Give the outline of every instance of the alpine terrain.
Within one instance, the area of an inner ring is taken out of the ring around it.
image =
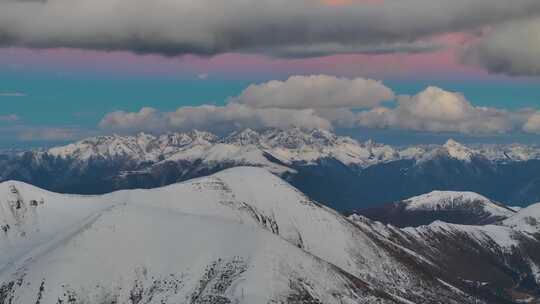
[[[524,300],[533,303],[539,299],[540,270],[540,241],[538,233],[538,205],[533,205],[525,213],[519,212],[494,225],[476,226],[457,225],[436,221],[430,225],[403,229],[373,221],[359,215],[344,216],[315,202],[266,169],[238,166],[209,176],[150,190],[126,190],[98,196],[63,195],[43,190],[22,182],[8,181],[0,185],[0,303],[320,303],[519,303]]]
[[[249,165],[263,167],[284,178],[310,197],[339,211],[346,212],[402,200],[436,190],[471,191],[514,206],[523,206],[540,201],[540,149],[533,146],[517,145],[500,146],[490,145],[467,147],[451,140],[444,145],[393,147],[372,142],[359,142],[351,138],[338,136],[328,131],[293,128],[284,130],[275,129],[255,130],[248,129],[220,137],[207,132],[170,133],[158,136],[142,133],[135,136],[101,136],[87,139],[65,146],[43,150],[9,153],[0,156],[0,180],[20,180],[52,191],[82,194],[102,194],[121,189],[152,188],[214,173],[226,168]]]

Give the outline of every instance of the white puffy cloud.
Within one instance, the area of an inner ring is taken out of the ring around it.
[[[464,52],[463,58],[466,63],[479,65],[487,69],[492,72],[513,75],[540,75],[540,18],[509,22],[492,28],[490,32],[476,44],[473,45]]]
[[[274,80],[260,84],[254,84],[245,89],[234,101],[254,107],[259,108],[279,108],[294,109],[317,108],[370,108],[378,105],[383,101],[394,99],[394,92],[379,81],[361,78],[350,79],[346,78],[342,78],[326,75],[312,75],[310,76],[293,76],[285,81]]]
[[[461,93],[449,92],[436,87],[430,87],[413,97],[401,96],[395,108],[378,107],[369,111],[358,113],[358,124],[362,126],[380,128],[391,128],[422,131],[439,132],[482,133],[504,133],[515,129],[515,122],[511,112],[494,108],[473,106]]]
[[[121,132],[180,130],[198,129],[221,132],[245,128],[263,128],[267,127],[286,128],[293,126],[311,129],[315,128],[330,129],[334,126],[350,126],[354,121],[355,115],[348,108],[371,108],[378,105],[383,101],[393,99],[394,95],[391,90],[378,81],[363,78],[349,79],[325,75],[314,75],[312,76],[293,76],[285,81],[271,81],[261,84],[251,85],[238,96],[230,99],[228,104],[224,106],[203,105],[199,106],[178,108],[176,112],[161,112],[149,107],[143,108],[138,112],[130,112],[118,111],[107,114],[100,123],[100,128]]]
[[[540,134],[540,111],[538,111],[530,115],[523,126],[523,131],[529,133],[531,133]]]
[[[229,52],[248,52],[267,53],[285,56],[312,56],[348,52],[412,52],[425,49],[425,45],[416,41],[420,38],[441,33],[467,30],[504,21],[526,18],[540,12],[540,2],[536,0],[386,0],[376,4],[365,5],[352,0],[350,4],[338,5],[327,5],[318,0],[231,0],[225,1],[199,0],[0,0],[0,44],[8,46],[21,46],[41,48],[54,47],[69,47],[104,50],[126,50],[143,53],[156,53],[168,55],[191,53],[207,55]]]
[[[169,127],[167,115],[153,108],[145,107],[138,112],[134,112],[116,111],[108,114],[100,121],[100,127],[106,129],[110,129],[114,131],[126,131],[133,132],[154,130],[152,131],[166,131]]]
[[[292,127],[331,129],[332,125],[329,121],[316,115],[314,110],[308,109],[298,110],[269,108],[259,109],[236,103],[231,103],[224,106],[205,105],[199,106],[178,108],[175,112],[160,112],[151,108],[144,108],[134,113],[119,111],[107,114],[100,123],[101,129],[128,133],[142,131],[152,132],[175,131],[182,131],[195,129],[221,133],[248,128],[266,128],[270,127],[286,129]]]
[[[377,81],[361,79],[348,80],[329,76],[318,76],[295,76],[286,81],[273,81],[251,86],[236,97],[230,99],[228,104],[222,106],[208,105],[179,107],[175,112],[164,112],[148,107],[143,108],[137,112],[118,111],[107,114],[100,122],[101,129],[121,133],[179,131],[196,129],[222,133],[248,128],[280,128],[299,127],[308,129],[319,128],[323,129],[364,127],[373,128],[385,128],[433,132],[456,132],[468,134],[495,134],[519,131],[531,133],[540,133],[540,111],[533,109],[523,109],[512,111],[488,107],[473,106],[461,93],[446,91],[437,87],[429,87],[414,96],[399,96],[394,107],[383,107],[378,104],[394,94]],[[364,97],[360,103],[358,97]],[[360,107],[369,108],[360,111]]]

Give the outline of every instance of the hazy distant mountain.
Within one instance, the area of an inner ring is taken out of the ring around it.
[[[21,180],[47,189],[65,193],[98,194],[120,189],[152,188],[214,173],[226,168],[249,165],[263,167],[284,178],[314,199],[341,211],[348,211],[400,200],[437,190],[464,191],[474,191],[495,200],[521,207],[540,200],[540,149],[523,145],[466,147],[452,140],[442,146],[416,146],[397,148],[368,141],[362,143],[347,137],[341,137],[324,130],[305,130],[294,128],[286,130],[269,129],[258,131],[248,129],[222,137],[205,132],[170,133],[159,136],[144,134],[133,136],[103,136],[90,138],[65,146],[42,151],[31,151],[0,156],[0,180]]]
[[[0,186],[0,303],[176,303],[461,303],[515,303],[538,298],[540,255],[540,241],[526,231],[505,226],[460,226],[440,222],[417,228],[398,229],[355,215],[347,218],[314,202],[279,178],[263,169],[239,167],[223,171],[210,176],[151,190],[129,190],[98,196],[60,195],[19,182],[4,182]]]

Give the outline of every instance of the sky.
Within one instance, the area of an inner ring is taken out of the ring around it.
[[[220,3],[208,0],[108,0],[58,0],[38,1],[0,0],[0,149],[58,145],[89,136],[111,134],[156,133],[202,129],[218,133],[245,128],[286,127],[324,128],[364,140],[370,138],[383,142],[397,144],[441,142],[451,137],[467,142],[513,142],[540,143],[540,55],[540,2],[533,0],[353,0],[329,1],[309,0],[236,0]]]

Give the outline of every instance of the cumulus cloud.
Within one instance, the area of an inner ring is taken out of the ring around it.
[[[258,129],[271,127],[285,129],[291,127],[299,127],[308,129],[319,128],[324,129],[366,127],[436,132],[457,132],[467,134],[495,134],[519,131],[531,133],[540,133],[540,111],[529,108],[512,111],[488,107],[473,106],[461,93],[446,91],[437,87],[429,87],[415,96],[398,96],[394,106],[381,106],[381,101],[391,99],[395,95],[380,82],[367,79],[346,79],[323,75],[313,76],[294,76],[285,81],[272,81],[250,86],[238,96],[230,99],[228,104],[222,106],[208,105],[179,107],[175,112],[164,112],[148,107],[143,108],[137,112],[118,111],[107,114],[100,122],[101,129],[120,133],[182,131],[196,129],[222,133],[248,128]]]
[[[540,75],[540,18],[510,22],[495,27],[482,39],[478,43],[473,45],[466,50],[463,55],[464,62],[479,65],[495,73],[502,73],[512,75]]]
[[[523,131],[529,133],[531,133],[540,134],[540,111],[538,111],[529,116],[523,127]]]
[[[224,106],[205,105],[192,107],[182,107],[173,112],[161,112],[151,108],[144,108],[134,113],[119,111],[107,114],[99,124],[102,129],[125,133],[144,131],[148,132],[181,131],[196,129],[209,131],[217,133],[223,133],[246,128],[266,128],[270,127],[286,129],[292,127],[331,129],[332,125],[329,121],[316,115],[314,111],[310,109],[297,110],[269,108],[259,109],[236,103],[231,103]]]
[[[227,52],[253,52],[289,56],[309,56],[348,52],[368,52],[413,51],[425,49],[425,45],[416,43],[418,39],[435,34],[473,29],[481,26],[528,17],[540,13],[540,2],[536,0],[411,0],[405,1],[387,0],[368,5],[354,2],[340,5],[329,5],[317,0],[259,0],[248,3],[244,0],[217,1],[205,0],[58,0],[39,1],[18,0],[0,0],[0,44],[7,46],[21,46],[41,48],[56,47],[69,47],[104,50],[127,50],[135,52],[171,55],[190,53],[209,55]]]
[[[282,108],[287,109],[324,108],[370,108],[378,105],[384,101],[394,99],[394,92],[379,81],[361,78],[350,79],[324,75],[313,75],[311,76],[293,76],[285,81],[279,81],[275,80],[260,84],[251,85],[240,94],[234,101],[257,108]]]
[[[362,126],[380,128],[391,128],[422,131],[439,132],[484,133],[504,133],[515,129],[513,114],[507,111],[488,107],[474,107],[461,93],[449,92],[436,87],[430,87],[413,97],[401,96],[395,108],[378,107],[369,111],[358,113],[358,124]]]
[[[138,112],[134,112],[116,111],[108,114],[101,120],[100,125],[101,128],[115,130],[113,131],[127,132],[150,131],[162,131],[167,130],[170,126],[167,115],[151,107],[144,107]]]

